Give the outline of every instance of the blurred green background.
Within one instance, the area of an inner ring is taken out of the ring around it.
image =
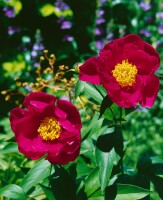
[[[137,111],[127,116],[127,121],[124,125],[124,138],[130,141],[126,154],[125,160],[125,164],[130,167],[136,167],[137,160],[142,156],[147,155],[156,155],[163,156],[163,90],[163,28],[163,0],[145,0],[52,0],[0,0],[0,95],[0,149],[3,148],[3,152],[0,156],[0,185],[6,185],[6,183],[18,183],[23,173],[17,165],[28,162],[19,154],[17,154],[17,148],[11,139],[10,144],[6,141],[13,137],[9,124],[8,117],[10,109],[16,106],[15,100],[18,99],[22,100],[22,96],[18,93],[14,93],[11,99],[4,91],[9,90],[13,91],[18,89],[15,83],[16,76],[22,81],[33,82],[36,76],[35,72],[39,64],[39,59],[42,54],[44,49],[48,49],[50,54],[54,53],[57,59],[56,66],[61,64],[68,65],[71,69],[78,62],[84,62],[85,59],[97,54],[104,44],[114,39],[130,33],[134,33],[140,35],[142,39],[154,46],[159,53],[161,60],[161,65],[157,74],[160,78],[160,90],[156,101],[152,109],[137,109]],[[21,90],[26,93],[30,92],[30,87],[24,86]]]

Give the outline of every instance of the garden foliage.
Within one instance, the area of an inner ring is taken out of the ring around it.
[[[162,1],[147,0],[74,0],[35,0],[31,1],[15,0],[0,0],[0,61],[1,65],[0,72],[0,152],[0,199],[33,200],[47,199],[52,200],[155,200],[163,199],[163,152],[162,147],[163,141],[162,137],[163,127],[163,69],[162,65],[163,53],[163,6]]]

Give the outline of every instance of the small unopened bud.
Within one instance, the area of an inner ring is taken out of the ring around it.
[[[5,95],[6,93],[7,95],[7,91],[5,90],[0,92],[2,93],[1,94]]]
[[[43,51],[45,55],[46,54],[48,53],[48,50],[45,50]]]
[[[44,61],[45,60],[44,56],[40,56],[40,61]]]
[[[75,72],[78,73],[80,72],[79,65],[76,65],[75,68]]]

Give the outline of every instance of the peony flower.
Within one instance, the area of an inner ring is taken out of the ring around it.
[[[18,144],[19,151],[27,157],[34,160],[46,155],[46,159],[50,162],[54,164],[66,164],[71,161],[75,160],[79,154],[81,138],[80,132],[81,126],[81,122],[79,113],[75,106],[69,102],[64,100],[60,100],[53,96],[49,94],[42,92],[31,92],[24,100],[24,105],[27,109],[18,108],[14,108],[10,113],[10,119],[11,127],[15,135],[15,139]]]
[[[113,102],[120,106],[125,108],[132,107],[136,107],[137,102],[138,103],[145,107],[152,107],[155,100],[159,89],[159,79],[154,74],[159,67],[160,63],[160,59],[158,54],[154,48],[149,44],[143,41],[139,36],[134,34],[131,34],[126,36],[119,39],[116,39],[109,43],[105,45],[103,49],[100,51],[98,56],[89,58],[84,64],[80,66],[80,72],[79,76],[80,80],[89,82],[93,84],[102,84],[106,90],[109,97]]]

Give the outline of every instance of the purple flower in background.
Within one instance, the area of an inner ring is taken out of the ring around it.
[[[31,92],[32,90],[31,86],[27,85],[24,87],[28,92]]]
[[[138,107],[137,109],[136,107],[136,112],[147,112],[149,110],[145,107]]]
[[[35,43],[33,46],[33,50],[37,50],[35,51],[40,50],[41,50],[41,51],[45,49],[43,48],[45,48],[43,44],[39,43],[41,44],[38,43]]]
[[[101,50],[104,46],[104,41],[102,40],[97,40],[95,43],[96,48],[99,50]]]
[[[151,35],[150,31],[149,31],[145,29],[141,29],[139,33],[145,36],[146,37],[150,37]]]
[[[151,9],[152,8],[150,2],[141,1],[143,2],[140,3],[140,7],[143,11],[147,11]]]
[[[8,33],[8,35],[12,35],[18,32],[20,32],[20,28],[18,27],[13,26],[9,26],[7,31]]]
[[[71,29],[72,25],[73,24],[69,21],[63,21],[63,23],[61,25],[61,29]]]
[[[102,28],[98,27],[97,26],[94,30],[94,34],[97,36],[101,35],[104,31],[103,30]]]
[[[105,23],[105,19],[103,18],[99,18],[96,20],[96,24],[99,25],[103,23]]]
[[[64,17],[65,16],[61,16],[57,21],[57,22],[60,26],[60,29],[65,30],[71,29],[72,27],[72,22]],[[64,11],[70,9],[70,7],[62,0],[57,0],[54,4],[59,11]],[[69,35],[65,35],[63,38],[63,41],[66,41],[71,42],[73,39],[73,37]]]
[[[35,36],[35,41],[32,47],[31,52],[31,57],[34,63],[36,63],[36,61],[37,57],[42,55],[42,51],[46,48],[45,47],[42,42],[42,38],[41,31],[39,30],[37,30]]]
[[[9,18],[14,18],[15,17],[14,8],[12,7],[4,7],[3,10],[5,16]]]
[[[58,0],[58,1],[53,4],[58,8],[58,9],[64,11],[62,10],[66,10],[70,8],[63,0]]]
[[[158,32],[161,34],[163,34],[163,24],[161,22],[158,27]]]
[[[107,34],[106,38],[108,42],[109,40],[109,42],[113,40],[114,36],[114,34],[113,33],[108,33],[110,34]]]
[[[157,18],[159,19],[163,19],[163,12],[157,12],[156,15]]]
[[[156,47],[162,47],[163,45],[163,41],[158,40],[156,43]]]
[[[65,35],[63,39],[63,41],[68,41],[69,42],[73,41],[74,38],[73,37],[69,35]]]
[[[98,9],[97,14],[99,17],[103,15],[104,14],[104,10],[99,10]]]

